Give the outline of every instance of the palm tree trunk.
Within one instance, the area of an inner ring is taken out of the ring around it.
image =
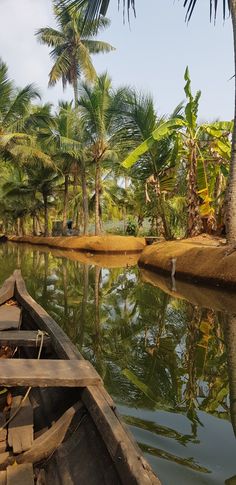
[[[77,202],[76,198],[78,194],[78,166],[76,162],[75,163],[74,173],[73,188],[73,196],[75,199],[75,205],[73,211],[73,221],[72,226],[77,232],[79,228],[79,205]]]
[[[62,231],[63,235],[66,235],[67,233],[67,216],[68,204],[69,186],[69,175],[67,174],[65,174],[64,187],[64,196],[63,215],[63,220]]]
[[[100,214],[100,165],[99,160],[96,160],[95,182],[95,235],[99,235],[101,233]]]
[[[234,126],[232,138],[232,149],[231,156],[230,171],[228,179],[227,195],[226,202],[226,228],[227,240],[228,244],[236,244],[236,76],[235,78],[235,103],[234,122]],[[236,74],[236,0],[231,0],[230,2],[232,22],[233,29],[234,45],[234,54],[235,72],[235,76]]]
[[[32,217],[32,228],[33,236],[36,236],[37,234],[37,222],[36,217],[34,214]]]
[[[172,239],[172,236],[170,228],[167,219],[165,211],[165,206],[162,191],[161,193],[160,182],[158,176],[155,176],[155,191],[157,199],[157,208],[162,221],[164,232],[164,236],[166,240],[168,240]]]
[[[78,82],[77,78],[73,80],[73,84],[74,98],[74,103],[76,109],[78,105]]]
[[[165,209],[165,204],[163,199],[163,195],[164,194],[160,193],[159,198],[159,205],[160,215],[161,217],[164,230],[164,236],[166,240],[170,240],[173,239],[173,238],[169,224],[167,220]]]
[[[44,209],[44,237],[47,237],[49,235],[48,222],[48,205],[47,194],[43,193]]]
[[[23,216],[20,220],[21,228],[21,232],[22,236],[25,236],[25,229],[24,220]]]
[[[18,216],[17,220],[16,229],[16,235],[19,236],[20,234],[20,219]]]
[[[37,226],[38,224],[37,233],[38,231],[41,236],[43,233],[42,225],[40,219],[40,217],[38,216],[36,216]]]
[[[86,176],[85,165],[83,161],[81,164],[81,178],[82,188],[83,208],[83,234],[86,235],[87,235],[88,231],[88,222],[89,218],[88,203],[87,187]]]

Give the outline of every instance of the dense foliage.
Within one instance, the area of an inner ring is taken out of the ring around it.
[[[149,234],[163,236],[167,239],[183,235],[193,236],[205,231],[220,233],[224,229],[225,191],[229,167],[232,122],[220,121],[209,124],[198,124],[198,111],[201,93],[192,94],[190,75],[187,67],[185,74],[185,102],[176,107],[170,116],[165,117],[156,112],[152,97],[127,87],[113,88],[112,81],[107,73],[97,74],[92,64],[91,54],[110,51],[112,46],[96,39],[96,34],[110,23],[106,18],[98,19],[95,24],[87,21],[85,29],[86,10],[62,10],[55,0],[54,5],[58,29],[42,28],[37,32],[38,39],[50,47],[53,64],[49,77],[50,86],[61,80],[64,86],[68,83],[74,87],[74,102],[59,102],[57,107],[40,104],[40,95],[32,84],[18,90],[8,76],[7,65],[1,60],[0,67],[0,162],[2,173],[0,185],[0,212],[2,232],[12,232],[21,235],[28,233],[37,234],[68,233],[68,227],[72,233],[99,233],[104,230],[133,234]]]

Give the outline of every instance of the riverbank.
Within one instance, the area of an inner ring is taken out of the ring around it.
[[[16,236],[8,236],[8,240],[12,242],[33,244],[47,246],[54,248],[76,250],[83,252],[93,253],[126,254],[132,254],[142,252],[146,245],[145,238],[129,236],[108,235],[100,236],[84,236],[54,237],[50,237]]]
[[[170,276],[173,271],[175,278],[187,280],[196,283],[210,284],[215,286],[219,286],[235,288],[236,282],[236,250],[227,254],[227,250],[224,240],[206,235],[194,238],[178,241],[172,241],[155,244],[144,249],[138,262],[139,266],[148,270]]]

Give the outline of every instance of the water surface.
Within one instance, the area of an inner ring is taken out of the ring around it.
[[[235,412],[233,400],[236,396],[236,366],[234,352],[236,321],[234,317],[227,316],[216,307],[205,308],[199,304],[176,298],[147,282],[135,264],[135,258],[127,259],[128,267],[113,267],[126,264],[124,260],[111,260],[110,269],[108,259],[88,257],[89,265],[79,261],[78,253],[68,253],[69,259],[60,252],[21,244],[8,243],[0,245],[0,284],[13,272],[16,267],[20,267],[30,293],[62,327],[85,357],[91,361],[101,375],[108,391],[113,397],[144,453],[164,485],[199,485],[206,484],[223,485],[236,485],[235,437],[233,429]]]

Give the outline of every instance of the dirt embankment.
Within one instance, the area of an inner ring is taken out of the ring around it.
[[[87,252],[96,253],[125,254],[129,254],[141,252],[146,245],[145,238],[141,238],[130,236],[105,235],[103,236],[84,236],[76,237],[78,236],[62,237],[53,237],[13,236],[9,236],[7,240],[19,243],[20,242],[41,245],[45,245],[51,247],[63,249],[70,249]]]
[[[212,238],[208,236],[178,241],[174,241],[157,244],[145,248],[139,259],[138,265],[143,268],[156,272],[171,276],[172,270],[175,277],[180,279],[189,280],[193,283],[198,282],[220,286],[235,288],[236,282],[236,251],[227,253],[227,248],[220,239]]]

